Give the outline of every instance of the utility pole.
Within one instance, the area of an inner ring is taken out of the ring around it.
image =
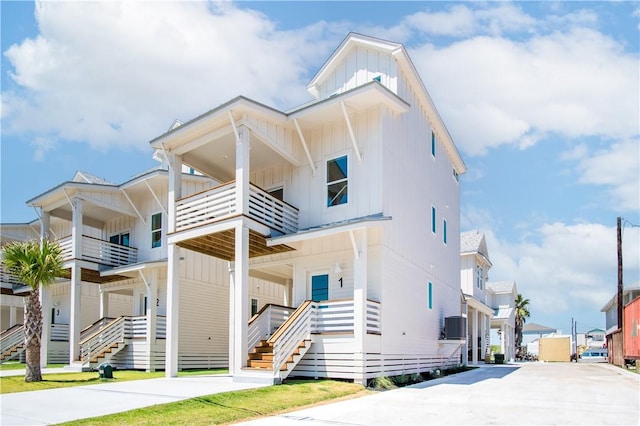
[[[623,325],[623,275],[622,242],[622,234],[621,217],[617,217],[617,243],[618,265],[618,276],[617,299],[617,321],[618,329],[622,329]]]

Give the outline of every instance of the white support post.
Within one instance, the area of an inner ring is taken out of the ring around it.
[[[234,301],[235,287],[235,262],[228,262],[229,280],[229,330],[228,353],[228,368],[231,375],[233,376],[235,369],[234,365],[235,357],[235,305]]]
[[[44,240],[48,240],[50,237],[50,231],[51,233],[50,224],[50,213],[47,211],[42,211],[41,216],[41,228],[40,235],[41,241]]]
[[[100,295],[99,318],[100,319],[104,318],[109,316],[109,292],[101,288],[100,289],[99,291]]]
[[[40,301],[42,312],[42,328],[40,354],[40,364],[42,368],[46,367],[48,360],[48,345],[50,340],[51,328],[51,309],[52,305],[51,300],[51,294],[50,289],[40,285],[39,294]]]
[[[233,355],[233,370],[232,375],[236,376],[241,374],[241,369],[247,365],[247,360],[248,352],[247,348],[248,324],[248,293],[249,272],[248,264],[249,258],[248,254],[249,250],[249,230],[242,221],[235,226],[235,261],[234,280],[232,292],[233,294],[234,328]]]
[[[70,295],[71,308],[70,309],[69,332],[69,342],[70,362],[79,361],[80,351],[79,340],[80,342],[81,320],[80,316],[81,306],[81,268],[77,261],[73,261],[71,268]]]
[[[469,315],[469,311],[468,304],[464,302],[463,307],[463,315],[467,320],[465,323],[465,342],[462,348],[462,365],[468,365],[469,363],[468,353],[469,349],[469,333],[470,327],[469,320],[470,322]]]
[[[174,244],[168,244],[167,290],[166,335],[165,374],[166,377],[177,377],[178,368],[179,298],[179,266],[180,256],[179,247]],[[176,226],[176,201],[181,198],[181,179],[182,159],[179,155],[170,154],[169,161],[171,165],[169,180],[168,197],[169,210],[168,219],[168,233],[175,232]],[[148,301],[148,305],[153,301]],[[166,237],[163,241],[167,241]]]
[[[506,345],[506,340],[508,339],[506,326],[503,322],[501,325],[501,343],[500,341],[501,349],[501,353],[506,354],[506,350],[507,346]]]
[[[354,341],[356,369],[354,382],[366,385],[365,369],[366,357],[365,339],[367,332],[367,301],[368,279],[367,270],[368,266],[367,249],[368,241],[366,229],[360,231],[357,240],[352,232],[352,239],[356,253],[354,255],[354,292],[353,296],[354,312]]]
[[[482,357],[485,357],[486,353],[487,343],[487,335],[486,330],[487,320],[488,316],[486,314],[482,313],[481,314],[481,351]]]
[[[79,361],[80,351],[79,340],[80,342],[80,332],[82,327],[80,315],[81,307],[81,294],[82,282],[81,278],[82,270],[79,261],[82,257],[83,209],[83,201],[77,197],[72,200],[72,259],[70,287],[70,307],[69,330],[69,342],[70,362]]]
[[[11,327],[17,324],[17,307],[15,306],[10,306],[9,326],[10,327]]]
[[[147,323],[146,338],[146,353],[149,364],[147,370],[149,372],[154,372],[156,368],[153,354],[156,342],[157,316],[157,288],[158,274],[155,268],[149,275],[148,279],[144,279],[146,286],[147,307],[146,316]]]
[[[478,334],[478,310],[474,308],[472,318],[473,316],[472,339],[472,364],[477,366],[478,360],[478,340],[477,342]]]
[[[293,301],[292,297],[293,289],[293,280],[288,278],[285,281],[284,303],[285,306],[293,306]]]
[[[236,186],[237,210],[243,214],[248,216],[249,204],[249,161],[250,133],[249,129],[244,126],[240,126],[238,130],[239,136],[236,142]]]

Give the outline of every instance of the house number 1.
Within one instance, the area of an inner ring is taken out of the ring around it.
[[[343,277],[339,278],[340,287],[343,287],[343,278],[341,278]]]

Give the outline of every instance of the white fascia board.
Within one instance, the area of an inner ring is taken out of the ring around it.
[[[492,317],[494,313],[494,309],[490,307],[478,300],[472,297],[465,297],[468,305],[473,308],[479,311],[488,315],[492,315]]]
[[[100,272],[100,276],[103,277],[118,275],[121,275],[133,278],[137,277],[139,271],[155,268],[163,267],[167,267],[167,259],[163,260],[139,263],[117,267],[106,270]]]
[[[334,226],[329,226],[318,229],[305,230],[294,234],[290,234],[266,239],[266,243],[268,247],[283,244],[288,244],[310,240],[323,237],[335,235],[341,233],[352,231],[360,229],[371,228],[382,226],[382,222],[392,219],[389,217],[380,217],[382,218],[370,219],[365,219],[361,221],[343,224],[338,224]]]
[[[115,192],[119,191],[117,186],[115,185],[94,184],[66,181],[43,193],[27,201],[26,204],[30,207],[42,207],[46,205],[48,200],[52,197],[64,195],[65,190],[81,190],[86,189],[95,190],[99,190],[107,192]],[[44,210],[46,211],[52,210],[47,205]]]

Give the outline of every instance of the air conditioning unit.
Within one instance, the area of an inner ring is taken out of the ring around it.
[[[467,318],[460,316],[454,316],[450,317],[445,317],[445,340],[466,340],[466,322]]]

